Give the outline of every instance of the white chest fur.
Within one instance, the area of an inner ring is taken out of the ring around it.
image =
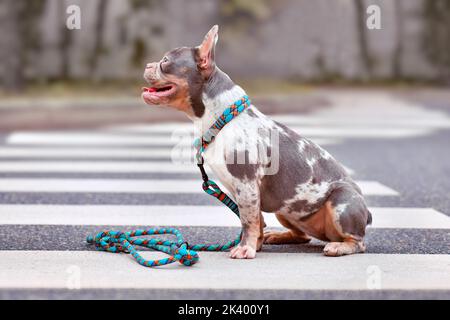
[[[268,153],[267,150],[273,146],[272,133],[276,131],[274,122],[261,113],[251,104],[248,109],[236,117],[226,125],[217,135],[213,143],[209,145],[204,154],[205,162],[222,184],[230,191],[231,195],[235,196],[238,186],[247,185],[240,191],[255,193],[259,182],[263,174],[261,165],[270,161],[267,157]],[[237,85],[231,89],[220,94],[213,99],[209,99],[206,95],[203,99],[206,109],[204,116],[200,119],[194,122],[198,131],[201,133],[205,132],[222,114],[224,110],[245,95],[244,90]],[[248,165],[257,167],[259,171],[253,176],[247,179],[233,175],[230,171],[230,167],[237,166],[246,166]]]

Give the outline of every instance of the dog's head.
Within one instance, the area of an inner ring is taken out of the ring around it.
[[[151,86],[143,89],[142,97],[147,104],[152,105],[164,105],[173,107],[186,113],[191,116],[202,117],[204,110],[204,106],[202,100],[202,94],[204,85],[210,78],[216,68],[214,57],[215,53],[215,48],[218,38],[218,27],[216,24],[206,35],[201,45],[194,47],[182,47],[174,49],[165,54],[163,58],[158,62],[154,62],[147,64],[144,74],[144,78]]]

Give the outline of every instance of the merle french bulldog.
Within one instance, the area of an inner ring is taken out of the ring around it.
[[[203,155],[206,162],[237,202],[241,216],[243,232],[241,243],[231,251],[231,258],[252,259],[264,244],[289,244],[308,243],[312,237],[328,242],[323,251],[326,256],[339,256],[365,252],[365,246],[363,242],[366,226],[371,223],[372,218],[359,188],[341,165],[324,149],[285,126],[270,119],[259,111],[254,105],[250,106],[222,129]],[[193,121],[199,132],[205,132],[228,107],[245,95],[245,91],[215,65],[215,47],[218,40],[218,26],[214,26],[198,47],[182,47],[171,50],[158,62],[149,63],[146,67],[144,77],[151,87],[145,88],[142,97],[147,104],[169,106],[184,112]],[[261,211],[274,213],[279,221],[288,230],[281,232],[270,231],[263,233],[265,225]],[[277,159],[276,170],[269,172],[268,168]],[[244,161],[227,161],[238,158]]]

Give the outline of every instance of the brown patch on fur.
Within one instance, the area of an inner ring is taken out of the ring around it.
[[[301,229],[310,235],[318,239],[325,241],[343,241],[347,236],[343,234],[341,227],[336,224],[336,216],[334,208],[331,201],[326,201],[322,208],[315,213],[305,218],[301,219],[300,224]]]
[[[174,76],[166,76],[166,79],[170,82],[174,83],[177,87],[177,91],[175,95],[169,100],[168,105],[178,110],[186,113],[187,115],[191,116],[195,115],[191,104],[189,90],[189,85],[187,80],[178,78]]]
[[[276,215],[281,224],[290,230],[283,232],[266,232],[264,235],[264,243],[269,244],[287,244],[304,243],[309,241],[309,235],[324,241],[331,241],[325,247],[323,252],[327,256],[339,256],[365,252],[365,247],[362,238],[344,233],[338,221],[334,208],[331,201],[327,201],[317,212],[305,218],[301,219],[299,226],[295,226],[282,216],[278,214]]]
[[[301,232],[296,232],[292,230],[281,232],[273,231],[269,231],[264,233],[264,244],[278,245],[283,244],[301,244],[310,242],[312,239],[305,234]]]
[[[276,214],[276,216],[281,225],[290,230],[282,232],[273,231],[269,231],[264,233],[264,244],[297,244],[306,243],[310,242],[311,238],[306,234],[302,231],[299,230],[294,226],[280,214]]]

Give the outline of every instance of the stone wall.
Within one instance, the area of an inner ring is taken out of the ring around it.
[[[239,6],[236,14],[230,14],[225,0],[152,0],[148,1],[128,0],[107,0],[100,51],[94,54],[99,16],[97,10],[101,0],[46,0],[44,11],[37,27],[41,34],[39,49],[26,53],[32,57],[25,72],[28,78],[60,78],[65,64],[68,78],[131,79],[140,77],[145,61],[159,60],[165,51],[177,46],[190,46],[197,45],[211,26],[216,23],[221,26],[217,57],[220,67],[232,75],[240,77],[272,77],[304,80],[367,79],[389,79],[399,77],[419,79],[433,79],[438,71],[429,65],[421,47],[423,20],[421,13],[422,0],[363,0],[365,7],[371,4],[378,4],[381,8],[382,30],[363,30],[373,65],[373,72],[368,71],[366,63],[361,54],[361,31],[358,27],[355,0],[255,0],[255,9]],[[69,3],[81,6],[82,20],[82,30],[64,31],[65,16],[64,9]],[[61,45],[63,38],[70,36],[64,60]],[[240,0],[226,0],[234,3]]]

